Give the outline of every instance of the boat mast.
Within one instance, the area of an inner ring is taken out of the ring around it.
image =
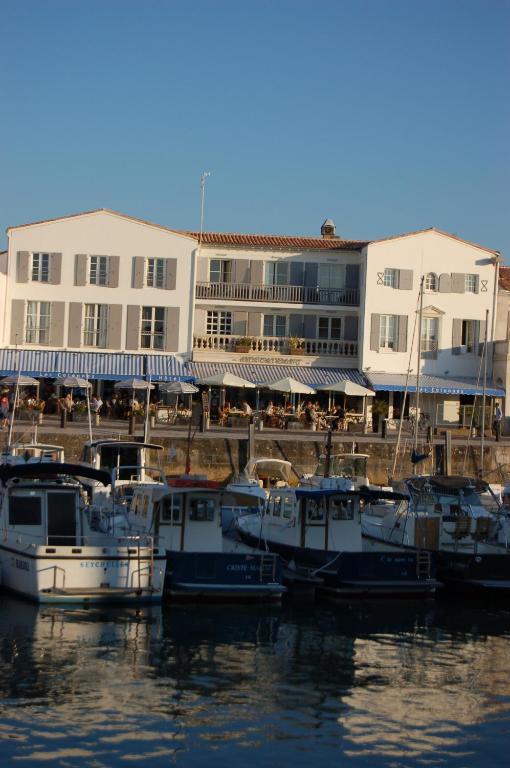
[[[487,376],[487,353],[488,331],[488,323],[489,309],[486,310],[485,333],[484,337],[483,360],[484,367],[483,384],[482,409],[482,421],[481,444],[480,476],[483,478],[484,470],[484,453],[485,431],[486,400]]]
[[[417,451],[418,441],[419,405],[420,405],[420,382],[421,364],[422,342],[422,326],[423,304],[423,300],[424,276],[422,275],[420,283],[420,295],[418,321],[418,332],[417,355],[417,366],[416,389],[416,408],[414,430],[414,440],[413,442],[414,450]]]

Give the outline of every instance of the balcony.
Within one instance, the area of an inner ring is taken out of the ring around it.
[[[245,346],[242,350],[251,355],[267,355],[330,356],[355,358],[358,354],[358,341],[318,339],[300,339],[297,347],[291,347],[289,338],[283,337],[253,337],[247,350]],[[245,339],[245,337],[226,335],[198,335],[193,338],[193,349],[196,350],[235,353],[238,346],[238,339]]]
[[[215,283],[205,282],[196,282],[196,298],[201,299],[243,301],[275,303],[325,305],[338,306],[359,306],[359,289],[334,289],[306,286],[253,284],[242,284],[219,282]]]

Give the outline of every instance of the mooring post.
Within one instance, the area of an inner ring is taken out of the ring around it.
[[[444,474],[447,476],[451,475],[452,460],[451,451],[452,446],[451,441],[451,430],[445,430],[445,444],[444,467]]]

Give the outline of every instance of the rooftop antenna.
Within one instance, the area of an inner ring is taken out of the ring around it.
[[[203,233],[204,215],[205,190],[206,184],[206,180],[212,173],[205,171],[201,175],[201,180],[200,184],[201,190],[201,204],[200,221],[199,244],[199,248],[202,242]]]

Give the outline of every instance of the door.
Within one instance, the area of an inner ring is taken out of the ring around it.
[[[47,528],[48,544],[56,546],[72,546],[76,544],[76,494],[73,492],[48,492],[47,497]]]
[[[415,520],[415,546],[421,548],[433,550],[438,550],[439,546],[439,531],[440,521],[439,517],[417,517]]]

